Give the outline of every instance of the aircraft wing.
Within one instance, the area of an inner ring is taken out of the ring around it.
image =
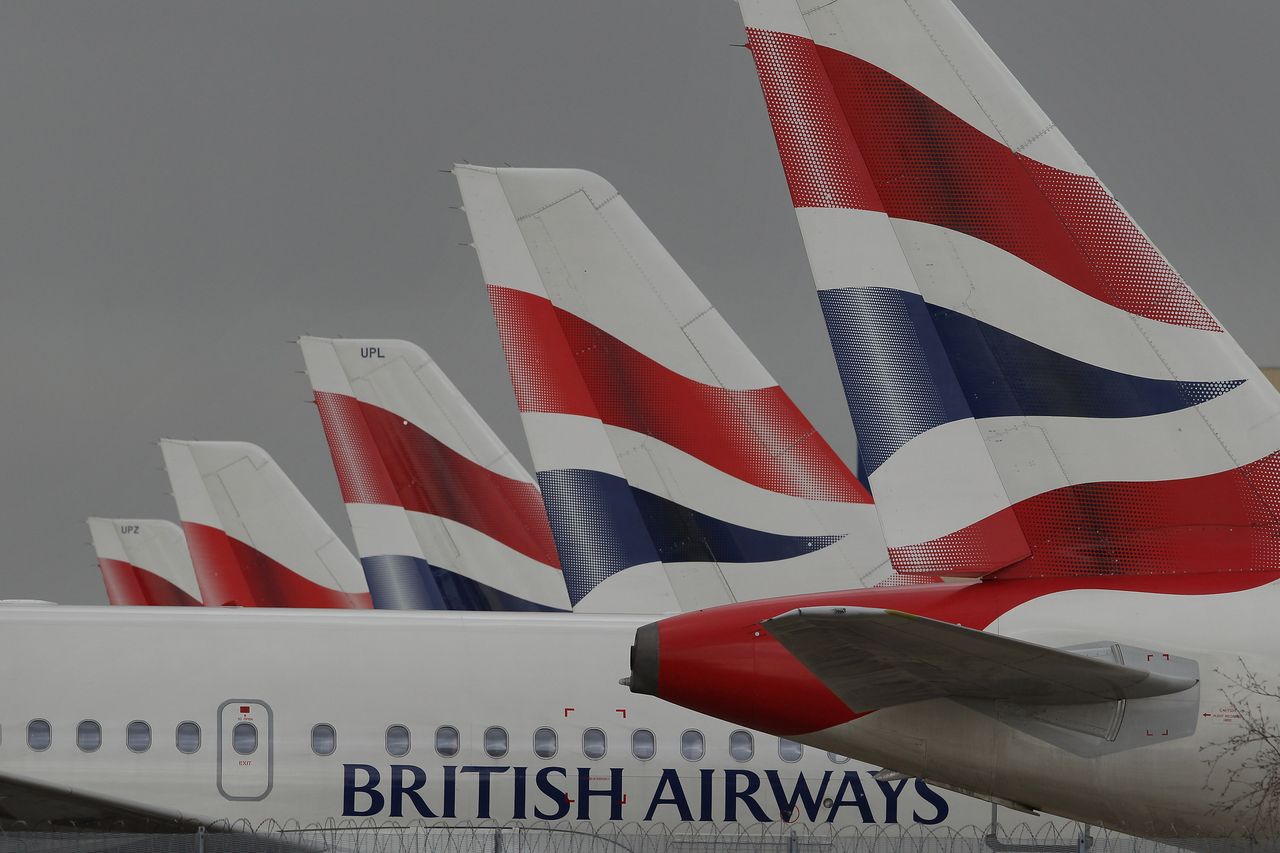
[[[1052,648],[897,611],[842,606],[798,609],[764,621],[764,628],[854,711],[866,711],[934,698],[982,699],[1034,705],[1073,705],[1150,697],[1180,692],[1194,686],[1198,680],[1117,663],[1106,648],[1092,647],[1088,653]]]
[[[130,804],[88,795],[66,788],[0,774],[0,828],[11,830],[34,827],[69,826],[80,828],[98,828],[116,831],[168,832],[190,833],[195,831],[200,822]]]

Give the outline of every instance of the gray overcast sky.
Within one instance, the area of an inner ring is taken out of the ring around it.
[[[268,449],[346,540],[351,537],[293,337],[301,333],[404,338],[426,347],[520,456],[527,454],[475,258],[446,168],[455,161],[592,168],[613,182],[839,451],[851,460],[853,439],[755,78],[732,0],[588,0],[409,2],[238,2],[6,0],[0,7],[0,449],[0,597],[43,597],[70,603],[106,601],[83,521],[88,514],[174,517],[156,437],[254,440]],[[962,9],[1256,361],[1280,364],[1277,218],[1275,33],[1280,31],[1280,2],[1190,0],[959,0]]]

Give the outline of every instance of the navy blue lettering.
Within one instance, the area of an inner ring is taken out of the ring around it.
[[[442,814],[442,818],[456,818],[456,766],[447,765],[443,767],[444,773],[444,792]]]
[[[818,819],[818,812],[832,774],[830,770],[824,771],[820,787],[816,793],[811,792],[803,774],[798,774],[794,787],[789,796],[785,794],[779,773],[775,770],[766,770],[765,774],[770,784],[780,814],[783,820],[789,821],[793,818],[798,800],[802,803],[808,820],[815,823]]]
[[[845,771],[826,822],[831,823],[835,821],[838,810],[841,806],[851,805],[858,806],[863,823],[874,823],[874,816],[866,797],[865,791],[857,771]],[[853,795],[853,799],[845,799],[845,790],[850,790]]]
[[[898,823],[898,799],[908,780],[900,779],[896,780],[896,784],[878,779],[874,779],[884,795],[886,802],[886,810],[883,823],[894,824]],[[878,771],[866,771],[874,778]]]
[[[563,777],[567,777],[567,771],[561,767],[543,767],[536,775],[535,782],[540,792],[549,798],[556,804],[557,810],[553,812],[545,812],[539,807],[535,806],[534,814],[537,819],[544,820],[560,820],[567,816],[570,810],[570,802],[567,794],[552,783],[549,777],[551,773],[558,773]]]
[[[377,788],[380,781],[380,773],[375,766],[361,764],[344,764],[343,812],[343,816],[364,817],[380,813],[385,806],[385,798]],[[356,810],[355,799],[358,793],[366,794],[370,801],[369,808],[362,810]],[[368,777],[363,785],[356,785],[356,771],[364,771]]]
[[[916,779],[914,787],[917,793],[935,807],[935,815],[931,818],[926,820],[917,812],[913,812],[913,816],[916,822],[926,825],[935,825],[945,820],[949,813],[949,804],[939,793],[928,787],[923,779]]]
[[[712,814],[713,800],[714,770],[703,769],[699,771],[700,779],[700,807],[699,820],[703,822],[709,822],[713,820]]]
[[[527,782],[526,778],[527,772],[527,767],[515,767],[513,819],[525,819],[526,815],[526,794]]]
[[[423,768],[412,765],[393,764],[390,769],[391,773],[390,799],[391,803],[390,817],[403,817],[402,799],[408,797],[421,817],[436,817],[418,792],[427,784],[427,773]],[[413,784],[405,788],[403,782],[403,774],[406,770],[413,775]]]
[[[491,805],[491,776],[496,773],[503,773],[510,769],[509,766],[482,766],[468,765],[461,768],[461,773],[476,773],[478,777],[478,788],[477,819],[487,819],[491,817],[490,811]]]
[[[766,822],[770,819],[752,796],[760,789],[760,780],[758,775],[752,771],[736,769],[726,769],[725,774],[725,822],[737,821],[737,804],[740,799],[757,822]],[[738,779],[748,779],[748,784],[744,790],[738,790]]]
[[[661,805],[676,805],[681,821],[692,821],[692,816],[684,789],[678,774],[674,769],[664,769],[643,820],[648,821],[652,820],[657,807]],[[663,797],[664,791],[670,791],[669,796]]]
[[[623,778],[621,768],[614,768],[610,770],[610,787],[606,789],[593,789],[590,784],[591,768],[578,768],[578,781],[577,816],[579,820],[590,820],[589,799],[594,796],[610,797],[610,821],[621,821],[622,815]]]

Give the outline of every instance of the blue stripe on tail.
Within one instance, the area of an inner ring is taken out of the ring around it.
[[[746,563],[769,562],[794,558],[828,547],[843,538],[843,534],[798,536],[758,530],[706,515],[660,496],[632,486],[623,478],[586,468],[538,472],[539,479],[572,602],[576,603],[604,579],[631,566],[660,561],[664,563],[697,562]]]
[[[420,558],[404,555],[380,555],[361,558],[374,607],[379,609],[519,612],[544,612],[556,609],[520,598],[455,572],[431,564]]]
[[[890,288],[847,288],[818,291],[819,298],[858,440],[858,477],[864,482],[888,458],[911,439],[935,427],[972,416],[953,369],[921,296]]]
[[[1168,413],[1204,403],[1240,385],[1244,379],[1204,382],[1185,382],[1134,376],[1083,362],[1029,341],[967,315],[926,303],[920,295],[889,288],[849,288],[819,291],[819,297],[857,433],[859,449],[859,476],[864,480],[905,443],[929,429],[965,417],[1044,416],[1094,418],[1128,418]]]

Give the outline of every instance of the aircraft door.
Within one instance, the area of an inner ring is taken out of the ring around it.
[[[263,800],[272,788],[273,740],[272,711],[262,700],[236,700],[224,701],[218,711],[218,787],[221,794],[229,800]]]

